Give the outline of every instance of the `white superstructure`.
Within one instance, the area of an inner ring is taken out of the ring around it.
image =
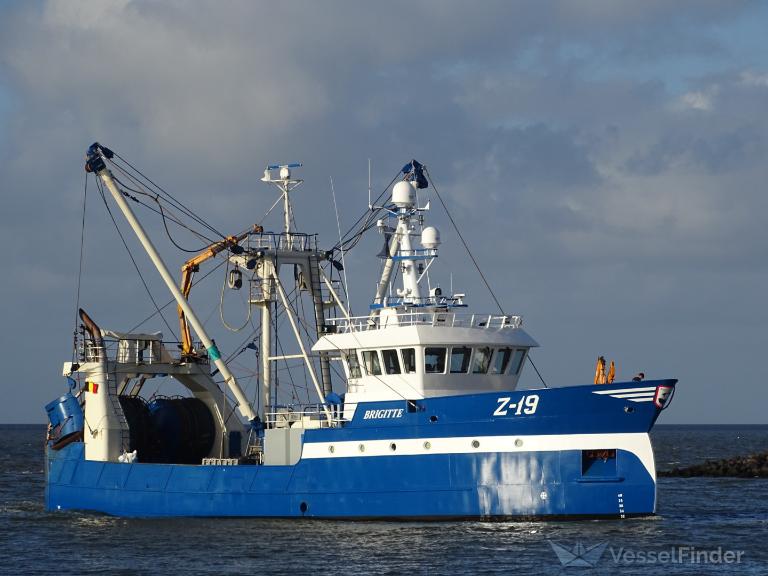
[[[347,380],[344,417],[351,420],[358,403],[385,400],[417,400],[430,397],[510,390],[515,390],[528,349],[538,345],[521,327],[522,320],[519,316],[466,314],[462,294],[443,295],[440,286],[430,286],[428,272],[438,255],[441,234],[434,226],[424,226],[424,215],[430,208],[418,206],[417,188],[424,183],[415,174],[422,166],[413,165],[413,173],[393,186],[390,206],[386,206],[390,218],[378,220],[377,225],[386,238],[382,271],[368,316],[329,319],[325,322],[332,329],[316,343],[312,350],[341,356]],[[403,286],[392,292],[393,277],[399,272]]]

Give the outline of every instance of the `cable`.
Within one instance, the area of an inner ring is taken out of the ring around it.
[[[540,373],[533,361],[529,353],[527,356],[528,361],[530,362],[535,371],[545,388],[549,388]]]
[[[382,210],[381,206],[374,211],[371,206],[368,211],[364,212],[350,228],[346,231],[342,240],[328,251],[333,252],[339,250],[343,247],[344,251],[348,251],[355,247],[364,233],[375,225],[375,218]],[[372,206],[376,204],[386,193],[387,191],[397,179],[400,175],[400,171],[397,173],[373,202]],[[356,230],[358,226],[365,218],[365,223],[351,237],[350,235]]]
[[[336,198],[333,179],[331,176],[330,183],[335,213],[340,246],[341,261],[344,281],[344,292],[348,302],[349,300],[346,285],[348,284],[347,277],[345,257],[345,251],[343,247],[340,224],[340,218]],[[341,280],[342,274],[339,274]],[[332,276],[332,270],[331,271],[331,278]],[[333,269],[332,265],[330,269]]]
[[[424,166],[424,170],[434,191],[445,211],[458,236],[465,248],[478,273],[485,284],[494,301],[499,309],[501,314],[505,314],[504,310],[486,278],[469,248],[467,243],[464,238],[441,196],[426,166]]]
[[[132,332],[140,327],[155,316],[160,312],[172,304],[176,303],[175,297],[167,302],[156,311],[151,314],[128,331]],[[227,262],[223,260],[212,269],[197,280],[193,282],[193,286],[195,286],[200,282],[201,282],[223,265]]]
[[[167,224],[166,216],[161,203],[158,199],[154,199],[157,203],[160,213],[165,231],[168,238],[173,245],[179,250],[187,253],[191,253],[196,254],[205,250],[208,246],[203,247],[198,249],[188,249],[183,247],[178,244],[171,234]],[[180,225],[189,230],[190,229],[176,220],[174,221]],[[215,242],[212,241],[208,244],[212,244]]]
[[[116,163],[111,163],[112,167],[134,183],[140,190],[128,186],[113,175],[114,178],[124,187],[132,192],[146,196],[150,198],[154,201],[159,202],[160,197],[160,193],[154,191],[150,192],[146,190],[145,186],[142,182],[129,172]],[[191,211],[179,203],[174,201],[169,203],[188,217],[210,230],[212,227],[194,214],[190,215]],[[211,239],[193,230],[182,223],[177,219],[175,219],[176,223],[185,227],[195,234],[206,239],[210,243],[214,242]],[[142,203],[146,207],[153,211],[158,212],[156,210]],[[218,236],[219,233],[213,229],[214,235]],[[131,198],[135,201],[140,202],[135,198]]]
[[[226,236],[210,225],[185,206],[172,195],[153,181],[116,152],[113,151],[114,156],[131,168],[132,170],[147,182],[167,197],[177,208],[221,238],[225,240]],[[111,159],[109,164],[116,165],[116,163]]]
[[[221,288],[219,308],[220,316],[220,320],[226,329],[232,332],[241,332],[250,322],[252,311],[252,306],[248,302],[247,309],[247,316],[245,321],[242,326],[238,327],[238,328],[230,326],[226,321],[224,317],[224,296],[228,281],[229,267],[229,261],[227,260],[227,266],[225,270],[224,281]]]
[[[72,354],[72,361],[76,361],[77,351],[77,339],[79,320],[81,285],[84,257],[84,238],[85,232],[86,210],[88,183],[88,175],[86,172],[84,182],[84,190],[81,229],[80,248],[79,264],[77,281],[74,330],[73,331],[74,342]]]
[[[97,178],[97,187],[109,215],[122,242],[129,256],[150,299],[155,307],[157,312],[172,335],[178,340],[178,337],[165,318],[155,300],[139,268],[123,235],[118,226],[115,218],[110,208],[99,180]]]
[[[193,229],[185,224],[174,214],[166,214],[167,208],[164,210],[159,196],[149,193],[144,190],[139,190],[128,185],[118,178],[113,175],[114,180],[119,183],[124,196],[155,213],[161,216],[167,234],[171,242],[181,251],[192,253],[197,253],[207,248],[207,246],[197,249],[192,250],[181,247],[173,239],[167,226],[166,219],[169,219],[179,226],[184,228],[199,238],[205,240],[208,245],[215,243],[216,241],[200,232]],[[127,193],[126,190],[138,194],[149,197],[158,205],[157,209],[143,202],[134,196]],[[129,174],[123,173],[129,178],[135,182],[135,179]],[[137,185],[142,186],[138,182]]]

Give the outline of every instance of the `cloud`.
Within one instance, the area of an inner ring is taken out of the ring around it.
[[[708,318],[716,318],[720,329],[742,334],[742,356],[759,349],[755,318],[764,319],[761,292],[766,273],[766,143],[765,92],[768,61],[739,62],[734,42],[756,9],[752,3],[706,1],[619,3],[604,1],[464,4],[437,1],[372,4],[351,2],[211,3],[67,1],[5,4],[0,10],[0,223],[0,240],[7,249],[2,290],[5,325],[18,326],[23,341],[40,340],[35,327],[47,326],[45,360],[32,348],[22,352],[36,382],[51,382],[68,350],[83,190],[82,154],[95,139],[113,147],[219,228],[232,233],[258,220],[275,198],[258,180],[266,163],[303,160],[307,184],[297,192],[296,216],[303,228],[319,230],[326,246],[336,242],[336,227],[328,183],[333,175],[343,222],[350,224],[367,205],[367,160],[372,157],[375,192],[412,156],[426,163],[506,306],[526,313],[555,384],[588,380],[595,348],[623,345],[624,363],[634,366],[654,352],[659,368],[698,382],[757,381],[762,377],[746,362],[726,368],[701,362]],[[85,301],[116,328],[152,310],[93,187],[87,217]],[[444,215],[436,208],[430,215],[443,232],[442,269],[454,264],[454,276],[434,270],[436,280],[463,286],[476,308],[492,305]],[[347,255],[356,308],[364,309],[377,269],[368,256],[378,251],[380,238],[371,238]],[[152,289],[164,295],[149,266],[139,260]],[[146,213],[150,231],[166,246],[163,229]],[[219,284],[208,294],[202,286],[198,302],[217,301]],[[170,265],[177,267],[185,256],[167,250]],[[678,400],[683,420],[698,418]],[[20,413],[38,415],[27,399]],[[43,403],[53,387],[34,391]],[[4,349],[15,347],[6,330]]]
[[[745,85],[755,87],[768,88],[768,73],[764,73],[762,74],[751,71],[743,71],[740,76],[741,82]]]
[[[689,92],[680,96],[680,101],[683,106],[690,109],[709,112],[713,110],[713,106],[714,92],[707,93],[703,92]]]

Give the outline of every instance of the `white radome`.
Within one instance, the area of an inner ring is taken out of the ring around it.
[[[399,207],[406,207],[413,206],[416,201],[416,194],[412,185],[406,181],[400,181],[393,187],[392,196],[392,202]]]
[[[428,226],[423,229],[421,236],[421,243],[424,248],[429,249],[435,249],[441,244],[440,238],[440,234],[438,229],[432,226]]]

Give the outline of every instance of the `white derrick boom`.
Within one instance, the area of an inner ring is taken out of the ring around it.
[[[95,173],[103,182],[110,192],[167,286],[184,313],[189,323],[207,350],[209,356],[223,377],[226,384],[238,402],[238,411],[249,421],[253,421],[257,418],[246,397],[236,380],[221,357],[220,353],[214,342],[210,339],[194,311],[179,289],[164,262],[125,199],[104,161],[107,157],[111,157],[111,152],[107,155],[106,150],[95,143],[89,150],[86,169]]]

